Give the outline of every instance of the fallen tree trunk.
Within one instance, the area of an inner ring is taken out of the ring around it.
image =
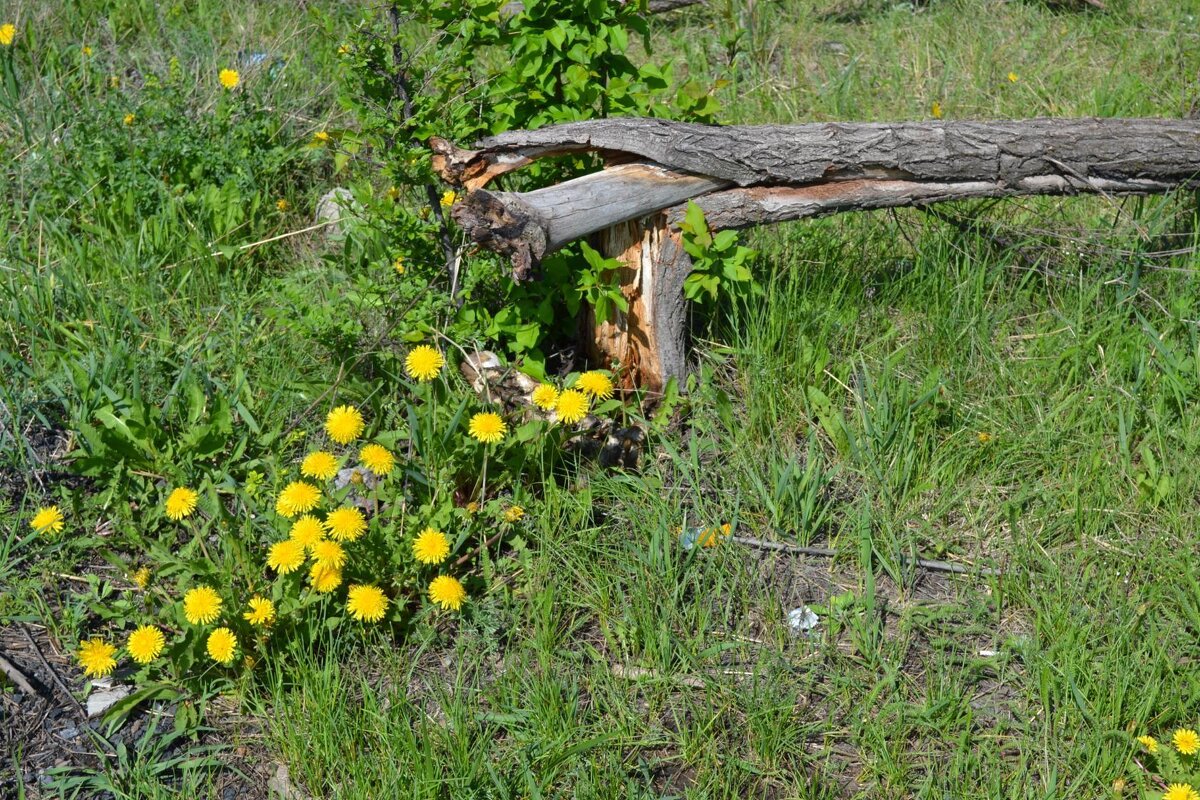
[[[1039,119],[1022,121],[764,126],[707,126],[652,119],[615,119],[565,124],[533,131],[513,131],[481,141],[477,150],[463,150],[434,139],[435,165],[447,180],[473,189],[451,212],[475,242],[510,256],[516,280],[532,277],[542,256],[571,241],[598,233],[606,256],[619,257],[626,266],[619,277],[632,310],[608,328],[597,326],[593,340],[595,354],[634,365],[638,384],[655,389],[669,376],[682,374],[682,281],[688,270],[675,227],[686,199],[696,199],[713,229],[739,228],[846,211],[928,204],[973,198],[1086,193],[1107,195],[1156,193],[1200,185],[1200,120],[1122,119]],[[606,169],[557,185],[527,193],[494,192],[482,188],[495,178],[540,158],[589,151],[604,157]]]
[[[664,13],[680,8],[704,4],[707,0],[649,0],[647,7],[648,12],[652,14]],[[507,17],[514,16],[524,10],[524,6],[521,0],[511,0],[501,7],[501,15]]]

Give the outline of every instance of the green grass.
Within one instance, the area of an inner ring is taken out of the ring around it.
[[[697,340],[698,378],[678,425],[655,441],[641,473],[584,472],[544,486],[524,539],[484,568],[463,621],[421,617],[406,643],[373,639],[293,654],[240,697],[262,719],[267,749],[313,797],[644,797],[1100,797],[1140,774],[1130,734],[1196,724],[1200,578],[1194,562],[1200,468],[1200,293],[1194,197],[1139,200],[1080,198],[957,205],[941,217],[910,210],[808,222],[752,233],[764,298],[711,315]],[[209,253],[303,227],[317,196],[338,179],[301,145],[335,118],[333,52],[360,9],[323,2],[329,22],[266,5],[199,3],[163,11],[81,2],[75,16],[37,5],[20,8],[57,66],[23,114],[41,144],[28,151],[11,115],[0,124],[13,203],[0,212],[9,239],[0,253],[0,458],[18,477],[0,547],[0,614],[29,615],[51,574],[80,560],[86,541],[35,555],[18,524],[46,491],[29,476],[47,455],[41,432],[70,426],[114,390],[139,392],[160,406],[180,401],[187,373],[242,399],[259,419],[291,424],[376,335],[378,313],[347,300],[357,266],[339,249],[289,240],[230,258]],[[919,11],[886,2],[710,4],[655,21],[654,46],[695,76],[724,72],[730,22],[746,27],[723,97],[726,122],[926,118],[937,100],[948,118],[1057,115],[1179,115],[1198,99],[1200,4],[1159,0],[1109,0],[1110,13],[1065,13],[1035,2],[934,1]],[[121,138],[120,117],[147,97],[131,88],[116,98],[95,81],[181,61],[188,108],[216,107],[215,71],[245,50],[279,53],[284,75],[262,90],[279,126],[245,131],[249,159],[266,167],[232,190],[223,174],[197,199],[164,197],[151,213],[125,208],[102,163],[76,168],[46,145],[53,131],[94,116]],[[767,554],[731,544],[687,553],[677,543],[680,526],[729,521],[744,535],[835,547],[839,555],[823,561]],[[908,566],[913,555],[1002,568],[1002,578],[931,576]],[[819,636],[791,637],[785,613],[803,604],[823,607]],[[59,50],[95,41],[96,80],[71,72]],[[353,376],[386,397],[390,374],[370,359]],[[162,796],[140,766],[129,773],[128,796]],[[89,523],[104,520],[113,497],[77,509]],[[78,620],[47,620],[66,642]],[[273,209],[283,195],[298,208],[288,216]]]

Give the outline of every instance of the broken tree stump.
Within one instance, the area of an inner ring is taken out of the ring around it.
[[[543,256],[572,241],[596,235],[603,253],[624,263],[618,278],[631,308],[611,322],[593,325],[591,353],[601,360],[618,360],[636,384],[654,391],[686,371],[683,281],[691,267],[677,228],[686,199],[694,199],[704,211],[711,230],[740,228],[842,212],[929,204],[964,199],[1087,193],[1104,195],[1149,194],[1200,186],[1200,120],[1132,119],[1042,119],[984,122],[828,123],[796,125],[714,126],[635,118],[597,120],[505,133],[481,141],[475,150],[462,150],[443,140],[431,140],[435,166],[447,181],[471,189],[451,213],[475,242],[510,257],[515,280],[532,279]],[[557,185],[521,194],[483,188],[500,176],[541,158],[590,151],[604,158],[604,169]]]

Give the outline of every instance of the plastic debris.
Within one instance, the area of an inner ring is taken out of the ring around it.
[[[704,547],[709,548],[717,546],[721,540],[730,536],[732,532],[732,525],[727,523],[719,526],[705,529],[697,527],[692,527],[682,531],[680,537],[682,547],[686,550],[690,550],[698,545]]]
[[[94,690],[88,697],[86,703],[87,717],[92,718],[101,714],[117,702],[131,693],[132,687],[120,684],[112,685],[108,678],[93,681]]]
[[[801,606],[788,611],[787,620],[789,627],[794,634],[801,635],[807,635],[820,623],[820,618],[812,609],[807,606]]]

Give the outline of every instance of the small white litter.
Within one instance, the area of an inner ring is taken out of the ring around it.
[[[103,713],[114,704],[131,693],[132,687],[120,684],[113,686],[108,678],[103,678],[93,682],[93,691],[88,697],[86,703],[86,710],[88,718],[93,718]]]
[[[820,620],[818,616],[812,609],[807,606],[801,606],[788,611],[787,620],[789,627],[794,634],[802,635],[806,635],[810,632],[819,624]]]

